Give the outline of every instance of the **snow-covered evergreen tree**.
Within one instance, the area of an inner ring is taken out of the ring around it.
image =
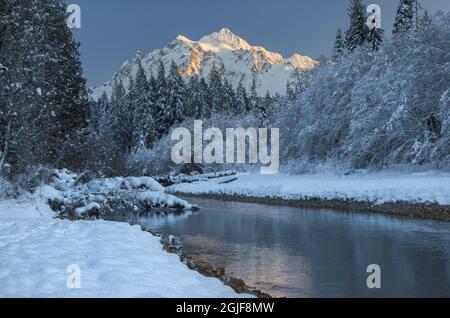
[[[373,50],[379,50],[380,46],[381,47],[384,37],[384,31],[383,29],[374,27],[369,31],[368,40],[367,38],[368,43],[372,46]]]
[[[164,121],[168,126],[168,128],[177,122],[181,122],[184,118],[184,112],[185,114],[184,105],[187,94],[186,91],[186,86],[180,74],[177,66],[174,61],[172,61],[169,74],[167,79],[168,93],[168,98],[167,109],[168,111],[165,115]]]
[[[8,88],[2,92],[4,118],[10,128],[8,136],[4,136],[3,145],[8,144],[8,149],[4,155],[18,173],[28,166],[40,163],[56,166],[77,167],[83,163],[82,153],[77,152],[83,142],[83,131],[88,127],[89,107],[85,82],[82,76],[81,64],[79,60],[78,45],[73,39],[71,31],[66,24],[66,6],[62,0],[48,0],[44,1],[28,0],[17,1],[8,0],[1,3],[3,13],[0,19],[1,36],[0,59],[7,72],[1,79],[1,86]]]
[[[256,110],[256,114],[261,127],[266,127],[269,119],[269,113],[272,107],[273,100],[269,92],[267,92],[264,98],[261,102],[259,102]]]
[[[393,36],[400,36],[406,33],[413,28],[417,13],[417,0],[400,0],[400,2],[395,19],[393,30]]]
[[[223,93],[224,95],[224,99],[223,104],[224,102],[223,109],[224,113],[228,114],[232,114],[235,113],[235,109],[238,107],[237,104],[237,99],[236,94],[232,86],[228,81],[229,80],[225,79],[223,85],[224,89]]]
[[[341,29],[338,29],[336,36],[336,38],[334,48],[334,53],[333,58],[336,59],[340,56],[341,56],[344,51],[345,47],[345,42],[342,33]]]
[[[142,64],[139,64],[139,67],[134,82],[134,87],[130,89],[129,94],[135,94],[136,96],[134,100],[135,105],[133,107],[134,111],[132,120],[133,134],[133,148],[145,146],[148,140],[149,128],[153,119],[152,113],[151,92],[151,86],[146,77]]]
[[[243,81],[241,80],[238,85],[236,92],[236,106],[234,112],[237,115],[241,115],[246,114],[249,108],[248,103],[249,105],[249,101],[246,89],[243,85]]]
[[[348,50],[352,51],[359,46],[363,45],[367,41],[369,30],[367,23],[366,12],[366,8],[361,0],[351,0],[350,7],[349,6],[350,27],[346,34],[345,45]]]
[[[209,76],[209,90],[211,95],[212,107],[212,111],[220,113],[224,111],[224,98],[225,100],[224,92],[224,88],[221,75],[219,69],[214,66],[211,70]]]
[[[166,74],[164,65],[162,61],[160,61],[157,76],[155,80],[154,93],[153,95],[155,111],[155,121],[157,129],[155,139],[156,140],[166,133],[169,126],[172,121],[171,116],[171,112],[168,105],[168,87],[166,78]]]
[[[256,79],[254,78],[252,82],[252,84],[250,90],[249,100],[247,112],[256,111],[260,106],[260,99],[257,92],[257,88]]]
[[[209,86],[205,78],[201,77],[198,84],[198,90],[199,96],[197,97],[201,100],[196,105],[196,119],[207,118],[209,118],[211,115],[213,107],[213,100]]]

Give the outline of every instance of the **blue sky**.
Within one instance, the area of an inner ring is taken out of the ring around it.
[[[332,49],[337,28],[347,29],[348,24],[347,7],[350,0],[136,0],[75,0],[66,2],[80,4],[82,12],[82,28],[74,31],[75,36],[81,43],[81,57],[86,77],[90,86],[100,85],[111,77],[124,61],[131,57],[139,50],[146,52],[162,47],[173,41],[178,34],[182,34],[191,39],[196,40],[223,27],[227,27],[253,45],[258,45],[287,56],[298,53],[316,58],[321,54],[330,55]],[[389,34],[399,0],[372,0],[365,3],[375,3],[381,5],[383,27]],[[422,0],[423,7],[432,12],[442,9],[450,12],[450,0]]]

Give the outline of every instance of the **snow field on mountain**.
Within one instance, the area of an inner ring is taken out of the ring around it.
[[[289,58],[285,58],[278,53],[271,52],[260,46],[253,46],[243,39],[233,33],[228,29],[224,28],[219,31],[203,37],[198,41],[193,41],[184,36],[180,35],[172,42],[165,47],[146,54],[139,52],[132,58],[124,62],[119,70],[114,74],[112,79],[102,86],[94,88],[91,97],[97,101],[105,91],[109,97],[116,81],[122,82],[125,88],[128,88],[130,75],[135,79],[139,63],[143,66],[148,78],[151,74],[156,75],[160,59],[168,71],[173,60],[178,65],[185,78],[194,75],[186,70],[198,70],[194,73],[207,79],[213,67],[223,68],[224,77],[236,88],[241,80],[246,90],[250,89],[254,78],[256,79],[258,95],[263,96],[269,91],[272,95],[278,94],[285,95],[287,82],[296,80],[297,71],[311,70],[319,64],[309,57],[296,54]]]

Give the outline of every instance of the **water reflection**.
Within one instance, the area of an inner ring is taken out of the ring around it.
[[[243,279],[250,285],[276,296],[295,297],[439,297],[450,296],[450,223],[393,218],[375,215],[335,212],[328,210],[297,208],[195,199],[189,199],[201,207],[200,212],[166,217],[141,217],[127,222],[139,223],[153,230],[178,235],[185,246],[185,251],[203,261],[223,266],[235,276]],[[382,290],[369,290],[366,285],[367,274],[366,269],[369,264],[379,264],[382,269]]]

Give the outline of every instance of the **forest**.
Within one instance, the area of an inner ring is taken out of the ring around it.
[[[75,171],[88,171],[99,176],[140,175],[160,175],[181,170],[170,159],[172,141],[169,133],[179,127],[192,128],[194,120],[203,120],[205,127],[231,128],[236,127],[275,127],[280,129],[281,172],[295,174],[327,170],[349,172],[360,169],[382,169],[388,167],[427,168],[450,170],[450,14],[442,12],[431,16],[412,0],[400,0],[392,36],[387,37],[382,29],[367,27],[366,7],[361,0],[351,0],[349,7],[349,28],[345,31],[337,30],[334,54],[312,71],[301,72],[297,81],[289,83],[284,96],[258,96],[255,83],[248,92],[242,85],[234,87],[222,77],[220,68],[214,68],[207,78],[193,76],[185,82],[175,61],[168,70],[161,64],[157,73],[148,77],[141,66],[135,77],[131,76],[128,90],[118,82],[110,96],[105,95],[94,101],[84,78],[79,53],[79,47],[66,23],[67,14],[62,0],[0,0],[0,175],[4,183],[29,188],[32,177],[41,167],[66,168]],[[201,168],[207,170],[227,169],[227,165],[216,164]],[[240,164],[232,169],[251,170],[259,167]]]

